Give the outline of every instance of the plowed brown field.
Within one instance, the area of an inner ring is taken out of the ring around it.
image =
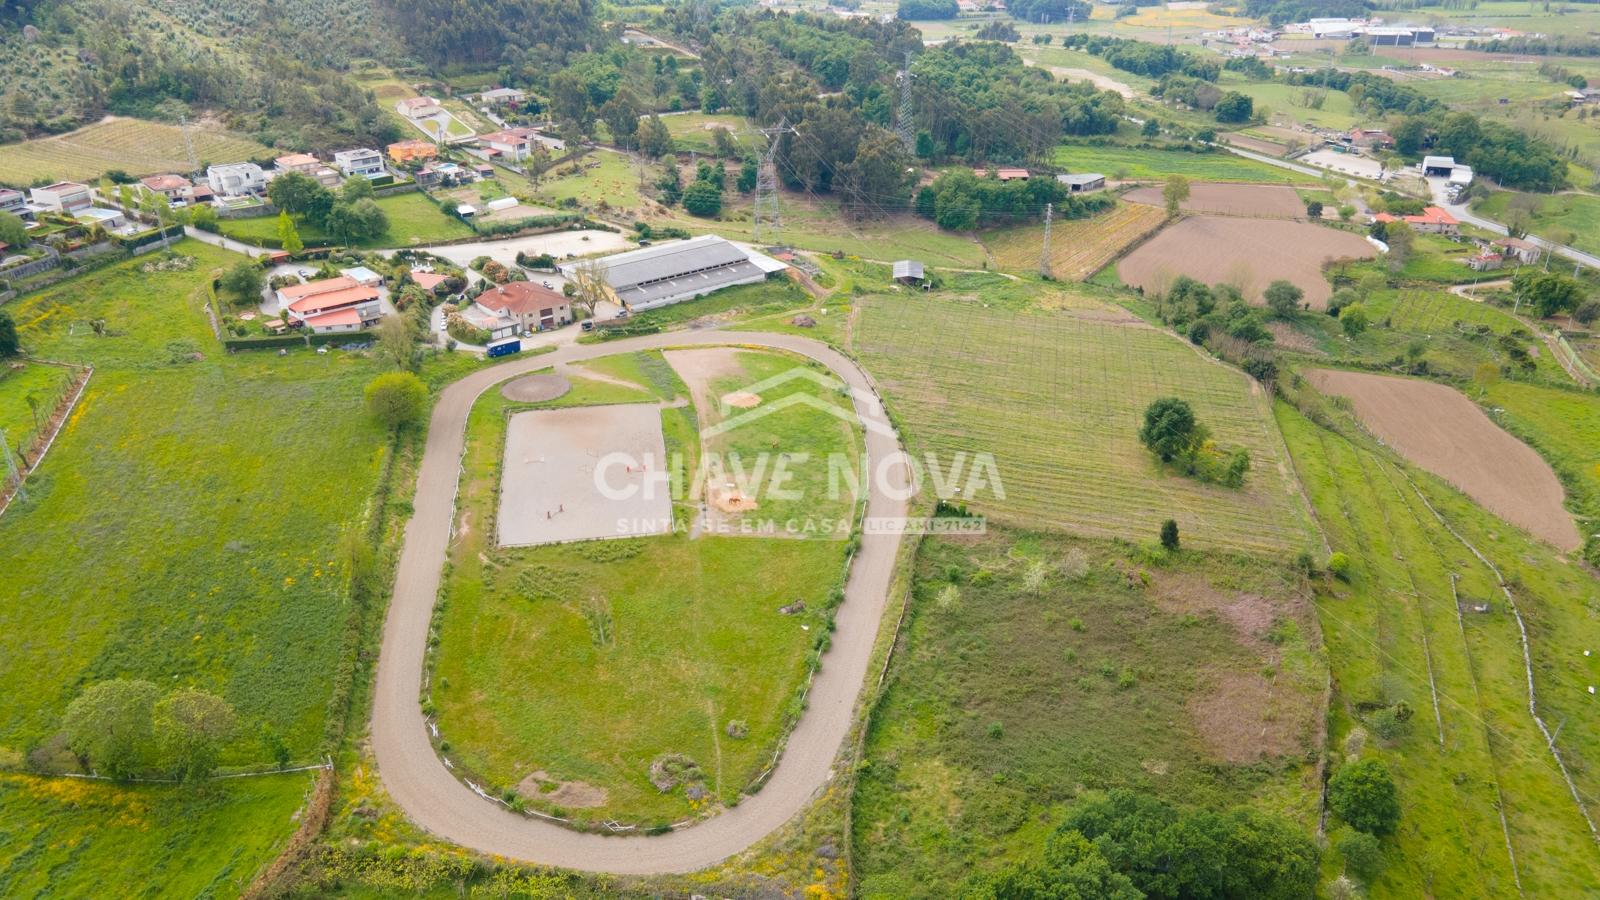
[[[1183,202],[1182,207],[1185,211],[1201,213],[1217,213],[1226,215],[1295,218],[1306,218],[1305,206],[1291,187],[1276,185],[1207,183],[1192,183],[1189,199]],[[1129,201],[1164,208],[1163,187],[1141,187],[1128,192],[1124,198]]]

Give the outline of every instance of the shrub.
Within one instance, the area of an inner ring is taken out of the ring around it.
[[[1339,320],[1344,333],[1349,337],[1358,336],[1366,330],[1369,324],[1369,320],[1363,307],[1359,303],[1341,308],[1339,315]]]
[[[410,372],[398,371],[381,374],[369,382],[364,391],[365,402],[369,413],[388,427],[397,429],[420,421],[427,407],[428,391],[423,382]]]
[[[1179,549],[1180,543],[1179,529],[1175,520],[1167,519],[1162,525],[1160,531],[1160,542],[1163,548],[1169,551],[1175,551]]]
[[[1351,561],[1345,553],[1336,551],[1331,554],[1326,565],[1327,571],[1338,579],[1348,581],[1351,565]]]
[[[1396,788],[1386,767],[1377,759],[1367,759],[1343,765],[1331,778],[1328,785],[1328,804],[1343,820],[1354,828],[1375,835],[1385,835],[1393,832],[1401,815]]]

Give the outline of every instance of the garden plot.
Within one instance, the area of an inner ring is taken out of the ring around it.
[[[1533,450],[1494,424],[1477,406],[1453,388],[1427,381],[1336,370],[1310,370],[1304,374],[1320,392],[1350,398],[1357,418],[1379,438],[1403,456],[1454,485],[1489,510],[1562,549],[1572,549],[1582,543],[1575,524],[1563,506],[1564,491],[1552,468]]]
[[[1293,188],[1275,185],[1212,183],[1196,183],[1191,185],[1189,198],[1181,204],[1183,211],[1235,216],[1254,216],[1278,218],[1306,218],[1306,208]],[[1144,187],[1127,192],[1125,200],[1162,208],[1165,204],[1161,187]]]
[[[1161,293],[1181,274],[1209,284],[1230,283],[1251,300],[1260,303],[1264,289],[1274,280],[1285,279],[1301,288],[1313,309],[1324,309],[1332,290],[1322,271],[1326,264],[1343,259],[1366,259],[1376,256],[1376,248],[1356,234],[1314,224],[1255,218],[1230,218],[1201,215],[1191,217],[1169,227],[1128,255],[1117,267],[1122,281],[1144,289],[1148,293]]]
[[[1267,395],[1242,374],[1202,356],[1176,337],[1139,324],[1120,324],[1067,312],[1041,313],[998,309],[922,296],[913,301],[873,296],[863,301],[856,346],[864,365],[878,380],[915,456],[934,452],[947,461],[956,453],[993,452],[1005,495],[968,497],[971,508],[1002,521],[1134,539],[1152,539],[1164,519],[1176,518],[1187,543],[1284,552],[1311,542],[1308,520],[1270,418]],[[1167,395],[1188,399],[1221,446],[1247,448],[1253,464],[1244,488],[1235,490],[1203,484],[1177,474],[1162,472],[1137,439],[1140,418],[1149,401]]]
[[[1059,221],[1053,225],[1051,249],[1051,273],[1055,278],[1065,280],[1085,280],[1129,248],[1158,229],[1165,220],[1164,210],[1137,203],[1119,203],[1115,208],[1104,214],[1085,219]],[[1043,243],[1043,225],[1012,226],[985,234],[982,239],[1002,271],[1031,271],[1037,268]]]
[[[509,418],[497,524],[500,546],[524,546],[592,539],[638,536],[668,532],[672,526],[671,499],[666,476],[666,454],[659,410],[653,405],[620,405],[520,412]]]

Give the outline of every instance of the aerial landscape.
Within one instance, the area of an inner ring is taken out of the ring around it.
[[[1496,0],[0,0],[0,897],[970,898],[980,899],[1600,897],[1600,3]]]

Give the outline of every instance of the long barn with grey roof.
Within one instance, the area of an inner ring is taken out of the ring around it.
[[[785,269],[785,264],[757,252],[745,250],[720,237],[708,235],[688,240],[621,253],[599,259],[596,263],[613,299],[633,311],[645,310],[699,297],[730,286],[763,281],[770,272]],[[586,263],[568,263],[559,268],[571,278]]]

